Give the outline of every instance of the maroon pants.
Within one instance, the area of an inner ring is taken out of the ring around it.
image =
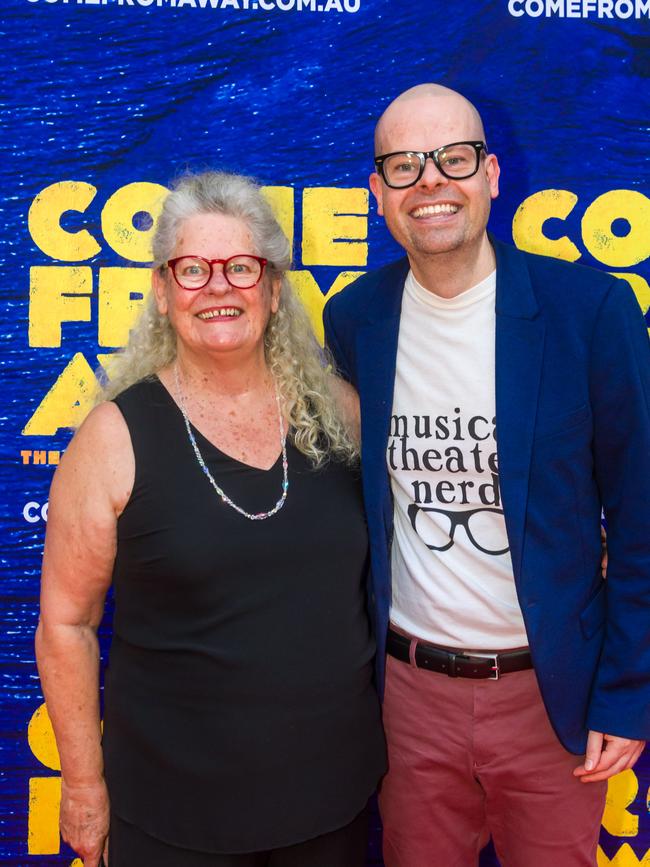
[[[380,807],[384,828],[384,859],[386,867],[471,867],[478,863],[479,852],[491,835],[502,867],[593,867],[606,793],[606,782],[583,784],[571,775],[581,758],[566,752],[553,732],[532,670],[506,674],[496,681],[455,678],[417,668],[388,656],[384,719],[388,744],[389,770],[380,790]]]

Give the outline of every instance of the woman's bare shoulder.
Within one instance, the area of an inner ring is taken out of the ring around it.
[[[135,461],[129,431],[123,416],[115,403],[105,402],[94,407],[74,435],[63,456],[53,481],[53,488],[64,488],[70,495],[82,498],[106,497],[119,516],[130,496],[135,474]]]

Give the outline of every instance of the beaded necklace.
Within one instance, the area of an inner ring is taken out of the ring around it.
[[[283,422],[280,398],[276,382],[275,386],[275,396],[278,412],[279,427],[282,453],[283,477],[281,497],[270,511],[256,513],[249,513],[232,501],[219,486],[210,472],[201,454],[192,431],[186,409],[184,396],[180,386],[179,369],[177,361],[174,368],[175,383],[179,401],[179,406],[182,414],[189,439],[200,467],[210,483],[223,502],[248,519],[253,521],[264,520],[274,515],[282,508],[287,497],[289,484],[288,477],[288,463],[286,447],[286,436]]]

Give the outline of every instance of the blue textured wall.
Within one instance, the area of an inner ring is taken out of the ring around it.
[[[261,10],[254,2],[170,0],[145,6],[145,0],[3,0],[3,159],[0,165],[4,235],[1,255],[2,424],[2,512],[5,522],[2,555],[0,673],[2,679],[1,768],[4,779],[0,859],[13,866],[71,864],[71,853],[28,854],[29,779],[56,776],[31,750],[26,727],[42,700],[33,657],[33,636],[37,615],[38,573],[45,523],[40,517],[52,473],[46,452],[63,449],[70,435],[62,430],[48,437],[20,433],[75,352],[82,352],[94,367],[97,354],[109,350],[98,345],[97,278],[101,267],[130,265],[103,240],[101,207],[116,190],[135,181],[163,184],[188,167],[214,166],[256,175],[265,184],[295,188],[296,266],[302,267],[301,194],[306,187],[363,188],[372,165],[372,125],[385,104],[404,88],[429,79],[460,89],[482,109],[491,149],[500,156],[503,190],[493,209],[492,230],[503,239],[511,240],[513,216],[527,196],[556,188],[578,197],[567,219],[548,219],[538,246],[568,235],[583,262],[630,276],[649,321],[650,223],[648,194],[650,32],[647,6],[638,0],[566,2],[581,17],[536,16],[541,1],[475,0],[451,4],[435,0],[340,0],[330,0],[298,12],[299,0],[282,0]],[[31,346],[28,338],[30,267],[72,264],[54,261],[33,242],[28,226],[28,211],[39,191],[62,180],[90,183],[99,191],[85,213],[64,213],[61,223],[68,232],[86,228],[99,240],[100,252],[84,264],[92,269],[93,285],[89,322],[64,322],[60,347]],[[646,802],[650,778],[650,758],[646,754],[635,773],[612,788],[608,828],[602,835],[602,865],[618,854],[617,867],[650,863],[650,816]],[[395,256],[396,248],[371,206],[368,218],[368,268]],[[594,201],[605,194],[604,242],[589,240],[581,219]],[[352,261],[340,267],[316,263],[310,270],[324,292],[341,270],[365,269]],[[42,801],[31,799],[32,850],[46,818]],[[618,265],[611,265],[607,235],[632,240]],[[45,450],[45,464],[33,463],[39,450]]]

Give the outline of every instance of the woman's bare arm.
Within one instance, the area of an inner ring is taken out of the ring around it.
[[[352,385],[338,376],[332,374],[329,382],[331,391],[336,401],[342,416],[348,428],[350,435],[358,445],[360,441],[360,406],[358,393]]]
[[[52,481],[43,564],[40,618],[36,636],[36,652],[40,676],[61,759],[62,780],[61,829],[64,838],[84,860],[85,867],[97,867],[108,829],[109,803],[103,776],[98,689],[99,651],[96,632],[102,616],[105,596],[111,581],[116,544],[116,522],[130,495],[134,476],[134,460],[128,429],[116,405],[107,402],[94,409],[72,440]]]

